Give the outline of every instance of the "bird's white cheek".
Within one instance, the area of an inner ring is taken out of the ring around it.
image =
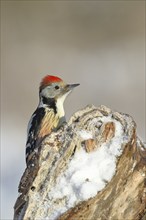
[[[41,92],[41,96],[43,96],[47,98],[52,98],[53,97],[51,93],[51,89],[48,87],[46,88],[44,88]]]
[[[47,89],[43,89],[41,92],[41,96],[47,97],[48,94]]]

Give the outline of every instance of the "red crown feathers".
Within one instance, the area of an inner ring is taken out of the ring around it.
[[[41,82],[40,86],[44,86],[49,84],[57,82],[61,82],[62,80],[62,79],[56,76],[48,75],[44,77]]]

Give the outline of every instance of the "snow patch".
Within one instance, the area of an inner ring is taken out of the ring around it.
[[[122,151],[122,146],[125,141],[125,137],[123,134],[123,130],[121,124],[115,120],[110,117],[101,118],[103,123],[111,121],[115,123],[115,135],[109,143],[104,143],[101,147],[97,149],[93,152],[87,153],[84,149],[80,149],[80,150],[76,152],[72,160],[71,160],[65,173],[58,178],[56,185],[51,191],[48,196],[51,203],[52,212],[51,216],[47,216],[52,220],[57,218],[63,213],[80,202],[88,199],[93,197],[106,186],[107,183],[111,180],[114,175],[116,171],[116,167],[117,157],[121,155]],[[79,135],[85,140],[92,138],[92,133],[88,131],[83,130],[79,131]],[[54,206],[54,211],[53,208],[53,203],[58,199],[62,201],[62,206],[58,205],[58,207]]]
[[[82,131],[78,131],[78,133],[83,140],[86,140],[94,138],[93,137],[91,132],[84,130],[80,130]]]

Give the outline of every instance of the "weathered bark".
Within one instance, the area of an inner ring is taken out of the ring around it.
[[[61,215],[58,219],[63,220],[87,219],[91,220],[95,220],[99,219],[104,220],[108,219],[115,220],[121,219],[132,220],[146,219],[146,150],[144,146],[137,136],[136,131],[136,125],[132,118],[128,115],[117,112],[112,112],[111,110],[104,106],[97,108],[93,106],[87,106],[86,108],[74,114],[71,118],[69,122],[56,132],[53,133],[43,141],[39,152],[34,155],[34,161],[33,166],[28,167],[25,171],[21,180],[19,188],[20,195],[17,200],[14,208],[15,210],[15,214],[14,219],[44,219],[50,216],[53,211],[66,202],[65,198],[55,201],[52,208],[52,202],[49,197],[49,193],[56,183],[57,178],[66,170],[69,163],[79,149],[83,147],[89,153],[97,148],[102,147],[102,144],[110,142],[114,136],[116,127],[114,123],[108,119],[109,116],[121,124],[126,138],[123,142],[123,153],[118,159],[116,172],[111,181],[107,183],[106,187],[102,190],[93,198],[91,198],[86,201],[81,202]],[[92,132],[94,138],[85,140],[77,133],[81,130],[84,130]],[[107,122],[103,123],[99,120],[105,117]],[[96,119],[99,123],[93,123]]]

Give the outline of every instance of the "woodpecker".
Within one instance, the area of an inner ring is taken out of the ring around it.
[[[68,95],[73,89],[74,88],[80,84],[67,84],[60,78],[56,76],[48,75],[42,79],[42,80],[40,84],[39,91],[39,103],[37,108],[34,113],[33,113],[29,122],[27,132],[26,153],[26,164],[28,165],[35,151],[36,152],[37,152],[43,139],[53,131],[55,131],[60,128],[65,121],[65,116],[64,107],[63,105],[65,100]]]

